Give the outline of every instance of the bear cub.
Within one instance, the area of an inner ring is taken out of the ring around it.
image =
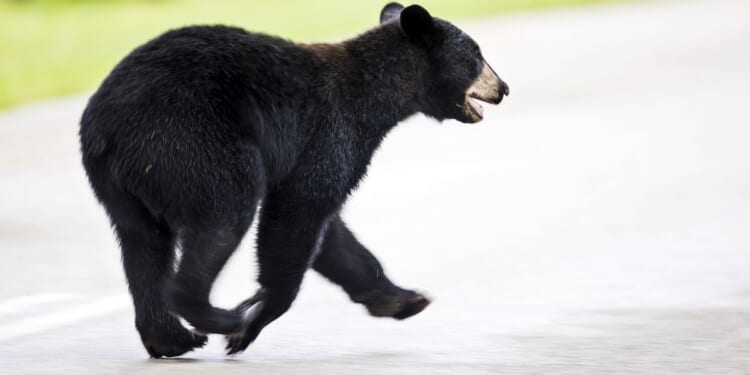
[[[177,356],[206,344],[206,333],[226,334],[228,354],[244,351],[258,336],[263,328],[289,310],[306,272],[310,267],[343,289],[354,302],[364,305],[372,316],[405,319],[422,311],[430,301],[418,292],[402,288],[389,280],[375,256],[356,239],[339,215],[339,210],[365,173],[372,156],[386,134],[399,122],[418,112],[438,120],[452,119],[467,123],[479,122],[483,116],[482,102],[497,104],[508,94],[508,87],[487,64],[474,40],[450,23],[430,15],[424,8],[390,3],[380,12],[380,25],[354,38],[334,44],[302,44],[226,26],[197,26],[171,30],[135,49],[117,65],[92,96],[81,118],[80,139],[83,165],[95,195],[108,214],[121,248],[123,264],[135,310],[135,324],[145,348],[152,358]],[[260,290],[233,309],[217,308],[208,301],[213,282],[250,227],[256,211],[260,209],[257,242]],[[178,319],[183,317],[195,330],[187,330]],[[176,248],[182,251],[177,263]]]

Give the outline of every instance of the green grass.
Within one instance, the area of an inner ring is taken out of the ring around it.
[[[314,1],[284,0],[104,0],[100,1],[70,0],[0,0],[0,109],[41,98],[79,92],[96,87],[114,65],[132,49],[167,29],[192,24],[228,24],[302,41],[354,35],[376,24],[380,9],[389,0],[318,0]],[[420,4],[426,7],[433,15],[449,19],[530,8],[595,3],[604,0],[421,0]]]

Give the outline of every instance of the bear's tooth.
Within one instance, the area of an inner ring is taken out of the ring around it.
[[[478,99],[471,97],[469,99],[469,104],[472,108],[480,117],[483,116],[483,108]]]

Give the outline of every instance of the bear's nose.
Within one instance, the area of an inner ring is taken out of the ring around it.
[[[509,87],[507,83],[502,80],[500,80],[500,85],[499,89],[500,89],[501,96],[509,96]]]

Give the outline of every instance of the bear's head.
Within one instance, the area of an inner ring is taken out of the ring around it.
[[[500,79],[484,58],[478,45],[473,39],[451,23],[431,16],[424,8],[418,5],[412,5],[405,8],[397,3],[390,3],[381,10],[380,23],[396,23],[403,36],[412,44],[423,51],[428,59],[430,68],[426,78],[423,82],[426,96],[419,111],[438,120],[453,119],[466,123],[476,123],[483,119],[483,109],[480,101],[497,105],[509,92],[508,85]]]

